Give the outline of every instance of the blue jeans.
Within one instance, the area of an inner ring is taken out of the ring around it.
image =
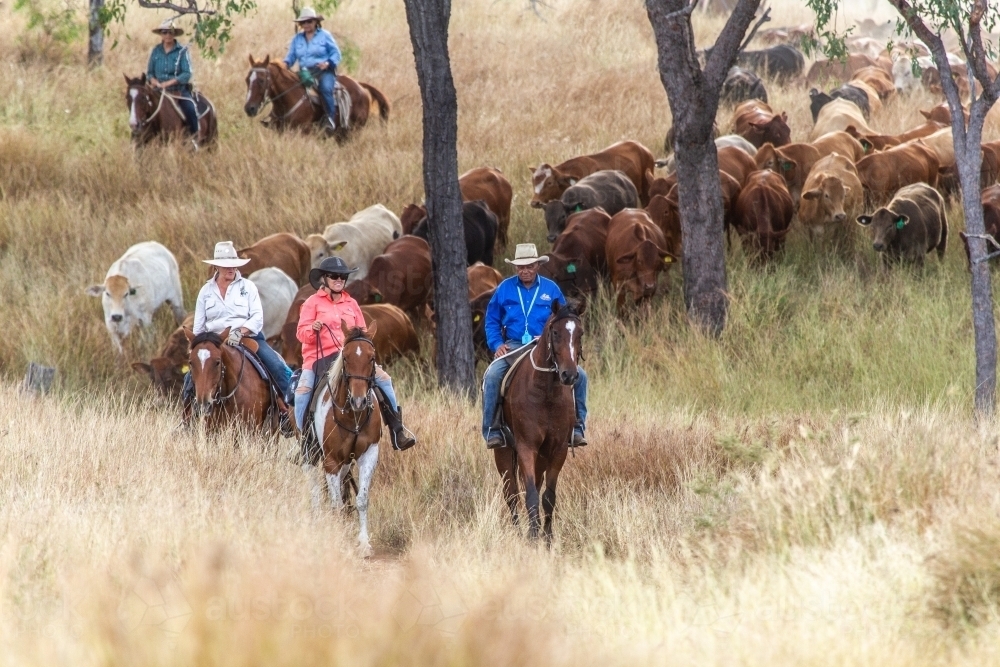
[[[254,336],[247,336],[258,342],[258,349],[257,356],[270,374],[278,390],[280,396],[284,396],[288,389],[289,381],[292,372],[277,353],[271,348],[264,338],[261,332]],[[194,389],[190,371],[184,375],[182,394],[182,399],[186,401],[194,398]]]
[[[490,426],[493,422],[500,391],[500,386],[503,378],[510,366],[507,357],[493,361],[484,373],[482,398],[483,404],[482,431],[484,439],[488,439],[491,434]],[[586,400],[588,380],[585,372],[582,367],[578,367],[579,375],[574,387],[574,392],[577,422],[575,427],[581,434],[584,432],[587,413]],[[518,341],[507,341],[508,348],[512,350],[522,346]]]
[[[315,385],[315,373],[310,369],[303,369],[300,376],[295,392],[295,401],[294,410],[296,422],[300,430],[304,429],[303,423],[307,409],[311,401]],[[398,409],[398,405],[390,376],[377,366],[375,383],[384,394],[394,412]]]
[[[184,119],[188,130],[191,135],[196,137],[199,129],[199,124],[196,106],[193,100],[190,96],[191,93],[181,92],[177,100],[178,105],[184,115]]]
[[[310,72],[316,80],[319,92],[324,104],[329,118],[335,121],[336,117],[336,103],[334,95],[334,91],[336,83],[336,75],[334,69],[321,70],[317,68],[310,68]]]

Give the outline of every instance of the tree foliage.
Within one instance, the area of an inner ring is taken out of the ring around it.
[[[173,12],[176,17],[193,16],[195,21],[193,40],[205,56],[212,58],[224,52],[226,45],[231,40],[231,32],[236,20],[253,12],[257,7],[256,0],[136,0],[139,7],[147,9],[161,9]],[[100,9],[100,22],[106,31],[113,24],[124,24],[129,0],[110,0]]]

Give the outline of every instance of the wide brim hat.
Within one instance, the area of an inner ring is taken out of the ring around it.
[[[325,17],[323,15],[319,14],[311,7],[306,6],[302,9],[298,17],[293,22],[300,23],[309,20],[314,20],[318,22],[323,21]]]
[[[506,263],[517,266],[523,266],[538,263],[545,263],[549,261],[548,255],[539,256],[535,244],[517,244],[515,251],[515,255],[514,259],[504,259]]]
[[[183,29],[179,28],[174,25],[173,19],[169,19],[162,22],[158,28],[151,30],[155,34],[171,33],[176,36],[184,35]]]
[[[348,275],[358,270],[356,268],[350,268],[340,256],[332,256],[324,259],[318,267],[311,270],[309,274],[309,282],[316,290],[320,289],[319,281],[323,275],[332,274]]]
[[[202,260],[204,263],[221,268],[234,268],[243,266],[252,260],[239,257],[232,241],[224,241],[216,244],[213,259],[209,260]]]

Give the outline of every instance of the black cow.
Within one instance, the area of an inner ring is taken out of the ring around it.
[[[498,226],[498,221],[496,216],[482,200],[463,203],[463,210],[464,236],[467,249],[467,263],[470,266],[478,261],[492,267],[494,247]],[[428,221],[425,216],[414,228],[412,234],[429,241],[428,236]]]
[[[626,208],[637,208],[639,200],[637,191],[633,183],[624,172],[616,170],[602,170],[585,177],[568,188],[559,200],[551,201],[544,205],[545,220],[548,232],[548,240],[551,244],[565,228],[568,215],[572,213],[600,207],[611,216]]]
[[[721,89],[720,101],[735,105],[750,99],[757,99],[766,103],[768,99],[766,90],[760,78],[751,71],[738,67],[731,67]]]
[[[736,57],[735,64],[743,68],[751,70],[758,75],[781,81],[787,80],[801,75],[804,69],[804,58],[801,52],[793,46],[782,44],[761,50],[740,52]],[[712,47],[704,49],[705,59],[709,57],[712,51]]]
[[[470,307],[472,320],[473,340],[476,353],[482,357],[485,361],[489,362],[493,359],[488,348],[485,331],[485,319],[487,307],[495,292],[495,288],[481,294],[470,301]]]
[[[873,247],[886,263],[904,261],[922,266],[927,253],[936,249],[939,259],[943,259],[947,244],[948,228],[943,199],[935,189],[924,183],[917,183],[901,188],[886,207],[880,208],[872,215],[863,215],[856,218],[859,224],[872,230]]]
[[[870,107],[868,95],[864,90],[849,84],[843,84],[839,88],[832,90],[827,94],[813,88],[809,90],[810,100],[810,109],[815,124],[821,109],[834,99],[841,98],[851,102],[859,108],[867,121],[870,116]]]

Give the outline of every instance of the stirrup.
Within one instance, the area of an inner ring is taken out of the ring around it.
[[[412,447],[417,443],[415,436],[410,430],[406,428],[402,421],[401,406],[397,406],[394,416],[398,428],[394,428],[390,425],[390,441],[395,451],[403,451]],[[391,408],[386,404],[386,411],[392,413]],[[399,443],[401,439],[403,444]]]
[[[504,438],[502,433],[494,433],[487,438],[486,443],[487,450],[506,448],[508,446]]]
[[[588,445],[587,441],[583,432],[575,428],[574,428],[569,447],[582,447]]]

